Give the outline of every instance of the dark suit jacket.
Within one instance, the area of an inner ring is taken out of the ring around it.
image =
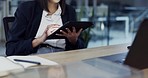
[[[9,37],[7,42],[6,45],[6,54],[7,56],[14,55],[28,55],[34,53],[36,53],[38,48],[39,47],[33,48],[32,45],[32,41],[34,38],[38,30],[40,23],[42,15],[42,13],[43,9],[40,6],[38,2],[34,1],[30,1],[28,2],[22,3],[17,9],[15,15],[15,20],[13,24],[12,28],[11,28],[9,33],[8,36]],[[62,19],[63,23],[67,22],[68,21],[76,21],[76,15],[75,11],[71,6],[67,5],[66,6],[64,15],[62,15]],[[76,44],[77,45],[72,45],[66,38],[66,50],[68,50],[79,49],[84,48],[84,44],[82,39],[80,38],[79,38]]]

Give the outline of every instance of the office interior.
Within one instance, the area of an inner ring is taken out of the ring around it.
[[[127,43],[132,43],[133,40],[138,29],[139,25],[142,21],[144,19],[148,17],[148,4],[147,6],[148,0],[105,0],[66,0],[68,5],[69,4],[71,5],[75,8],[77,15],[77,20],[80,21],[90,21],[94,23],[93,27],[90,28],[84,31],[83,34],[87,47],[88,48],[99,47],[103,46],[120,44]],[[5,49],[6,51],[5,45],[6,41],[5,40],[5,34],[4,30],[3,21],[2,22],[3,17],[12,16],[13,16],[18,5],[23,2],[28,1],[32,1],[30,0],[0,0],[0,55],[5,55]]]
[[[76,51],[64,52],[61,55],[57,53],[53,54],[37,55],[37,56],[45,58],[49,60],[52,60],[60,64],[64,63],[73,62],[66,65],[67,69],[66,73],[68,73],[68,77],[66,78],[73,78],[71,77],[78,78],[84,78],[91,78],[90,76],[91,74],[92,78],[97,78],[101,76],[104,72],[102,72],[102,71],[98,73],[99,70],[95,70],[101,68],[101,70],[107,71],[108,71],[109,68],[109,72],[114,74],[118,76],[121,78],[128,78],[126,77],[122,77],[132,72],[133,76],[134,75],[138,77],[131,77],[134,78],[148,78],[144,76],[140,76],[146,73],[142,73],[137,70],[130,70],[130,71],[126,68],[122,70],[121,69],[122,66],[120,64],[116,65],[110,63],[100,59],[97,59],[105,55],[109,56],[113,54],[113,56],[119,53],[129,52],[128,51],[127,46],[129,46],[132,42],[133,41],[138,30],[139,26],[142,21],[148,17],[148,0],[66,0],[68,4],[72,5],[75,9],[77,14],[77,20],[80,21],[90,21],[94,23],[93,27],[90,28],[84,31],[82,34],[85,40],[88,49],[80,50]],[[26,1],[32,1],[30,0],[0,0],[0,56],[5,56],[5,50],[6,52],[5,44],[6,42],[5,37],[5,33],[2,19],[5,17],[14,16],[14,14],[19,4]],[[22,75],[24,76],[20,78],[33,77],[37,78],[38,74],[35,68],[35,73],[33,69],[33,72],[29,70],[28,69],[27,74],[19,73],[19,76]],[[114,75],[108,75],[104,74],[106,78],[118,78],[118,77],[111,77]],[[39,75],[44,76],[41,78],[45,78],[44,75],[45,73],[41,71]],[[43,68],[48,70],[48,67]],[[112,46],[107,46],[109,45],[114,45]],[[77,62],[75,64],[75,61],[79,61]],[[128,43],[129,44],[124,44],[124,43]],[[121,71],[122,72],[117,72],[117,71]],[[38,69],[42,69],[42,66],[41,67],[41,68]],[[16,78],[16,76],[14,76],[14,78]],[[104,47],[101,46],[106,46]],[[125,60],[124,58],[123,61]],[[77,66],[79,65],[80,67]],[[106,76],[111,76],[109,77]]]

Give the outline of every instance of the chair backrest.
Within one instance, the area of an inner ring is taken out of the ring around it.
[[[8,33],[10,28],[11,28],[13,23],[15,19],[15,17],[4,17],[3,20],[5,33],[6,40],[7,42],[8,37]]]

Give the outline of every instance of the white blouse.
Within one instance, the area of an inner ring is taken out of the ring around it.
[[[59,6],[56,12],[51,15],[49,15],[47,11],[43,10],[42,16],[39,28],[35,37],[36,38],[42,36],[42,35],[47,27],[49,25],[54,24],[58,24],[60,28],[62,26],[63,26],[61,15],[62,11],[60,6]],[[50,40],[46,40],[44,43],[57,47],[59,47],[65,49],[66,44],[65,43],[65,39],[48,39]],[[52,30],[51,28],[50,30]]]

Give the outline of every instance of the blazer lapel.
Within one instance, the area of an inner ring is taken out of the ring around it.
[[[33,14],[33,18],[31,22],[32,22],[31,36],[34,37],[35,37],[35,36],[37,32],[41,21],[43,9],[40,7],[38,3],[37,3],[35,7],[34,13]]]
[[[65,13],[64,15],[61,15],[62,21],[64,25],[67,21],[68,23],[68,17]]]
[[[33,23],[30,25],[33,25],[29,27],[31,27],[30,35],[31,37],[35,37],[39,27],[41,21],[42,15],[43,10],[38,3],[36,3],[33,14],[32,13],[33,17],[32,21],[29,22]],[[63,24],[66,24],[64,23],[68,22],[68,14],[64,13],[66,14],[62,15],[61,16]]]

